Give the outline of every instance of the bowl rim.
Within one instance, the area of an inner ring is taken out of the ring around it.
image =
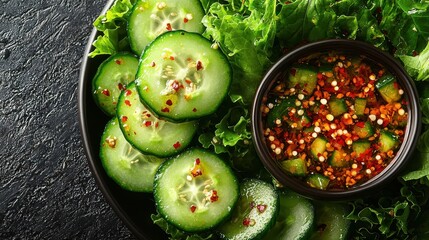
[[[362,41],[343,39],[328,39],[307,44],[296,48],[282,57],[269,69],[258,87],[251,110],[252,122],[252,134],[256,151],[263,164],[275,179],[285,186],[305,197],[318,200],[348,200],[365,196],[377,190],[394,179],[411,157],[411,153],[415,148],[417,144],[417,139],[416,134],[420,134],[421,126],[421,112],[419,108],[418,92],[414,82],[399,62],[389,54],[382,51],[374,46]],[[264,139],[261,113],[260,109],[264,98],[270,89],[278,75],[290,64],[295,63],[300,59],[308,56],[316,52],[324,52],[332,50],[342,52],[353,52],[357,55],[361,56],[365,56],[380,63],[400,81],[407,95],[409,115],[403,142],[395,157],[387,167],[380,173],[368,181],[356,187],[350,189],[334,191],[321,190],[307,186],[300,180],[295,177],[286,174],[272,158]]]
[[[114,197],[111,191],[106,187],[107,183],[98,172],[95,163],[98,159],[90,149],[94,149],[89,138],[86,103],[92,100],[87,98],[86,94],[87,90],[87,82],[89,78],[88,73],[88,63],[90,60],[88,56],[93,49],[92,40],[95,40],[98,33],[97,29],[93,27],[87,41],[80,68],[78,88],[77,89],[77,97],[79,120],[79,126],[82,142],[82,144],[91,173],[104,198],[119,218],[136,238],[140,239],[151,240],[141,233],[140,229],[130,218],[122,207]],[[106,13],[113,4],[115,0],[108,0],[103,9],[98,16]]]

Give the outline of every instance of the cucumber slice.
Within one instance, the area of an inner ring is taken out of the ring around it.
[[[300,89],[299,92],[303,93],[305,95],[311,95],[313,92],[317,84],[317,69],[313,67],[309,66],[302,66],[298,67],[292,67],[289,72],[289,76],[288,87],[291,88],[296,88],[296,87]]]
[[[389,75],[385,75],[378,80],[376,84],[376,87],[384,100],[389,103],[396,102],[400,100],[401,99],[401,95],[399,93],[400,86],[399,85],[396,81],[396,80],[393,75],[387,74]]]
[[[324,153],[326,149],[326,143],[328,143],[328,141],[323,137],[317,137],[312,143],[310,147],[310,150],[312,154],[315,158],[319,158],[319,155]]]
[[[355,100],[354,106],[355,114],[358,116],[363,116],[365,114],[365,110],[367,102],[367,99],[362,98],[358,98],[356,99]]]
[[[329,159],[329,164],[334,167],[341,167],[339,168],[348,167],[350,164],[350,162],[345,159],[344,155],[344,151],[342,150],[334,150],[332,154]]]
[[[92,81],[92,87],[93,97],[96,103],[104,113],[110,116],[115,116],[118,98],[122,90],[125,89],[126,85],[134,80],[138,67],[138,58],[131,54],[127,53],[118,53],[111,56],[107,59],[99,66],[96,74]]]
[[[353,142],[352,147],[353,151],[357,154],[358,158],[360,155],[361,154],[365,152],[370,148],[371,144],[368,140],[361,140]]]
[[[345,204],[337,203],[321,202],[317,202],[315,206],[316,218],[315,216],[316,228],[317,230],[313,233],[310,239],[313,240],[340,240],[347,239],[347,236],[350,224],[350,221],[346,219],[348,212],[347,206]]]
[[[398,146],[399,142],[398,137],[389,131],[382,130],[380,131],[379,144],[380,148],[378,149],[382,152],[386,152]]]
[[[329,100],[328,103],[330,110],[331,114],[336,117],[339,116],[344,113],[347,112],[347,106],[344,99],[341,99],[333,98]]]
[[[329,178],[320,174],[316,173],[311,175],[307,178],[307,184],[312,187],[315,188],[322,190],[326,190],[328,186],[330,181]]]
[[[170,156],[183,150],[190,143],[197,128],[197,122],[173,123],[156,118],[140,101],[138,93],[134,82],[128,85],[126,90],[121,93],[118,104],[117,115],[121,129],[126,139],[136,148],[145,153],[162,157]]]
[[[293,175],[298,176],[306,176],[307,172],[307,168],[306,161],[301,158],[295,158],[297,159],[286,160],[281,162],[280,164],[282,168],[283,169]]]
[[[278,119],[282,120],[283,116],[287,115],[288,111],[289,113],[289,108],[295,106],[295,104],[296,98],[294,97],[284,98],[280,103],[277,104],[268,112],[267,117],[267,125],[270,127],[275,126],[275,123],[277,119]]]
[[[171,31],[163,34],[150,44],[144,53],[141,60],[136,78],[137,87],[141,98],[157,115],[176,121],[183,121],[200,118],[215,112],[220,105],[227,94],[230,85],[232,72],[231,67],[226,57],[219,49],[211,47],[211,42],[198,34],[181,31]]]
[[[164,219],[178,228],[185,231],[192,232],[207,230],[216,226],[229,217],[239,197],[239,187],[238,182],[231,168],[221,159],[216,155],[201,149],[191,149],[175,157],[164,162],[158,170],[155,177],[154,190],[154,196],[158,212],[162,215]]]
[[[188,31],[201,33],[204,31],[204,27],[201,21],[204,15],[204,11],[199,0],[189,0],[185,1],[175,0],[165,0],[161,1],[153,0],[143,0],[137,2],[134,6],[129,18],[128,32],[131,48],[134,52],[140,56],[145,47],[159,35],[167,31],[180,29]]]
[[[266,240],[301,240],[308,239],[310,235],[313,231],[314,221],[315,214],[313,205],[310,200],[300,196],[293,192],[289,192],[285,193],[284,192],[279,194],[280,204],[280,208],[278,217],[275,225],[268,233],[264,238]]]
[[[218,229],[220,234],[223,239],[236,240],[240,240],[257,239],[261,237],[275,224],[279,206],[278,195],[273,186],[265,182],[255,179],[246,179],[240,186],[240,197],[231,217],[231,219],[221,225]]]
[[[373,128],[370,122],[368,121],[366,121],[363,125],[358,123],[354,125],[353,130],[360,138],[367,138],[371,136],[375,133]]]
[[[152,192],[154,179],[155,174],[158,168],[164,160],[150,155],[143,154],[129,144],[123,135],[118,122],[117,118],[114,118],[107,123],[101,139],[100,150],[100,158],[103,166],[107,174],[119,185],[124,189],[136,192]]]

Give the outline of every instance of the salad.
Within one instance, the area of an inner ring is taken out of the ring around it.
[[[429,236],[429,212],[428,208],[429,186],[429,84],[425,81],[429,80],[429,2],[421,0],[370,1],[364,0],[341,0],[249,1],[227,0],[223,1],[199,0],[202,14],[180,15],[180,12],[170,12],[171,21],[164,22],[156,15],[143,18],[146,1],[126,0],[116,0],[110,9],[95,21],[94,25],[101,33],[93,44],[94,50],[89,57],[103,56],[116,65],[126,67],[125,72],[137,72],[136,61],[140,56],[140,49],[156,37],[146,34],[179,29],[194,32],[212,43],[212,48],[221,51],[232,69],[229,91],[220,105],[217,100],[213,104],[213,110],[198,116],[199,122],[198,128],[193,121],[182,122],[197,119],[194,107],[184,106],[188,111],[184,116],[170,117],[163,106],[158,113],[176,121],[165,123],[141,107],[139,115],[147,117],[144,123],[148,131],[171,124],[162,130],[179,129],[180,139],[164,139],[156,149],[147,149],[149,139],[137,139],[119,134],[126,130],[131,119],[126,107],[133,104],[133,94],[146,89],[140,85],[131,90],[125,86],[134,81],[134,76],[127,73],[116,87],[121,96],[116,96],[105,87],[93,86],[102,95],[113,101],[105,101],[101,98],[95,100],[100,107],[104,104],[110,106],[109,110],[103,110],[109,115],[118,111],[121,103],[125,112],[124,116],[108,123],[110,133],[103,137],[103,144],[112,151],[99,152],[108,159],[121,151],[134,156],[136,160],[154,163],[150,167],[137,165],[140,170],[156,174],[158,165],[161,169],[175,168],[176,164],[163,164],[163,158],[182,151],[191,156],[203,155],[222,170],[225,166],[217,164],[217,157],[227,160],[233,171],[231,180],[252,178],[241,183],[240,187],[246,190],[255,185],[263,186],[265,196],[272,196],[274,189],[270,183],[275,181],[263,168],[253,149],[250,128],[250,107],[255,92],[265,72],[280,56],[299,45],[319,40],[333,38],[344,38],[365,41],[395,56],[404,66],[420,90],[421,108],[424,126],[412,161],[395,183],[377,195],[335,205],[303,199],[288,191],[280,190],[278,203],[273,196],[266,204],[258,202],[261,197],[255,193],[255,200],[246,200],[237,193],[231,194],[238,199],[237,204],[224,203],[237,209],[241,206],[249,212],[232,212],[241,216],[240,229],[257,225],[258,221],[251,216],[271,215],[260,219],[272,219],[277,206],[289,206],[293,214],[292,206],[299,207],[299,211],[305,211],[310,223],[289,226],[289,233],[282,232],[281,220],[288,219],[288,214],[280,210],[276,220],[267,221],[258,234],[249,236],[261,237],[269,228],[278,232],[267,232],[271,238],[279,235],[305,237],[312,236],[308,232],[326,231],[333,226],[341,226],[336,235],[356,239],[423,239]],[[184,231],[161,213],[153,213],[152,221],[164,230],[173,239],[211,239],[219,236],[212,231],[202,232]],[[117,181],[121,186],[132,191],[150,191],[153,180],[146,180],[134,185],[123,184],[139,174],[134,168],[132,174],[118,181],[125,174],[119,174]],[[156,28],[136,32],[139,28],[131,23],[132,18],[134,23],[152,19],[159,22]],[[217,186],[209,184],[208,201],[217,201]],[[236,232],[239,227],[234,228],[222,225],[218,229],[227,237]],[[199,156],[194,158],[191,176],[198,177]],[[331,209],[336,209],[334,216],[335,221],[323,219]],[[109,68],[103,68],[96,76],[115,74],[116,70],[109,72]],[[162,9],[172,0],[157,2],[156,8]],[[195,73],[206,66],[194,62]],[[140,145],[146,154],[142,156],[133,146]],[[132,59],[134,67],[122,62],[125,58]],[[174,81],[168,91],[176,91]],[[185,150],[188,145],[199,149]],[[192,205],[187,211],[197,211]],[[192,23],[191,29],[187,29],[188,21]],[[199,1],[180,1],[186,4]],[[143,12],[134,16],[136,9]],[[105,170],[114,173],[114,168]],[[162,103],[171,106],[167,100]],[[130,26],[134,29],[130,35]],[[124,54],[120,59],[117,54]],[[226,214],[221,218],[231,217]],[[195,24],[197,18],[202,20]],[[158,102],[149,105],[157,106]]]

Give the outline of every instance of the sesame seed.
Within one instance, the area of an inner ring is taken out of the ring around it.
[[[372,114],[368,116],[371,121],[375,121],[376,119],[376,115]]]
[[[269,136],[268,138],[270,142],[271,140],[271,142],[275,140],[275,137],[274,136]]]
[[[290,92],[295,92],[295,88],[290,88]]]
[[[301,92],[299,95],[298,93],[298,98],[299,100],[303,100],[304,98],[304,96]]]
[[[336,82],[335,80],[331,82],[331,84],[333,87],[337,86],[337,80]]]
[[[325,105],[327,104],[327,100],[323,98],[323,99],[320,100],[320,103],[324,105]]]
[[[319,155],[319,160],[320,162],[324,162],[325,161],[325,157],[321,155],[320,157]]]
[[[319,127],[315,127],[314,130],[316,133],[320,133],[321,132],[321,128]]]
[[[313,132],[312,135],[313,138],[315,138],[319,135],[315,132]]]
[[[334,88],[335,91],[338,91],[339,89],[338,85],[337,87],[336,85]]]
[[[334,116],[332,114],[328,114],[327,113],[326,118],[328,121],[333,121],[334,120]]]
[[[337,126],[335,125],[337,124],[331,123],[330,126],[330,128],[335,130]],[[329,119],[328,118],[328,120],[329,120]]]
[[[293,151],[292,154],[293,156],[297,156],[298,152],[297,154],[297,151]]]
[[[289,111],[291,111],[291,113],[296,113],[296,110],[297,109],[293,108]]]
[[[281,120],[280,119],[276,119],[275,123],[278,125],[281,124]]]
[[[376,160],[380,160],[381,158],[381,156],[380,155],[376,155],[375,158]]]
[[[357,174],[358,173],[354,170],[351,171],[352,176],[356,176]]]
[[[301,106],[301,101],[298,101],[298,99],[295,103],[296,106]]]
[[[341,69],[343,67],[343,63],[342,62],[338,62],[337,66],[338,65]]]
[[[372,73],[369,77],[370,80],[375,80],[376,78],[377,77],[373,74]]]
[[[271,144],[270,146],[272,150],[273,148],[273,151],[276,147],[276,145],[275,144]]]
[[[383,119],[378,119],[377,122],[378,125],[382,125],[383,123]]]
[[[343,134],[347,134],[349,132],[347,130],[343,130]]]
[[[401,95],[405,94],[403,93],[405,92],[401,89],[399,89],[398,93]]]
[[[347,145],[352,145],[353,143],[352,139],[347,139],[346,142]]]
[[[281,154],[281,150],[278,146],[276,149],[275,147],[275,152],[277,155]]]
[[[303,115],[304,114],[304,110],[302,109],[301,108],[298,112],[298,115]]]
[[[366,169],[366,173],[369,174],[373,173],[372,172],[370,169]]]
[[[288,145],[289,144],[293,144],[294,142],[291,140],[287,140]]]
[[[354,163],[353,165],[352,163],[352,168],[355,169],[358,167],[356,163]]]
[[[267,105],[269,109],[271,109],[275,106],[274,105],[273,103],[268,103],[268,105]]]
[[[316,103],[313,101],[309,101],[309,105],[312,106]]]
[[[304,139],[300,139],[299,142],[299,144],[304,144],[305,143]]]
[[[344,134],[343,133],[343,131],[344,130],[341,129],[337,130],[337,134],[340,135]]]
[[[359,117],[357,115],[353,114],[352,117],[353,119],[357,119]]]
[[[405,114],[405,110],[401,108],[398,110],[398,114],[402,116],[403,115]]]

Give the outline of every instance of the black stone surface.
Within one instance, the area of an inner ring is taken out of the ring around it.
[[[90,172],[81,142],[78,122],[77,97],[77,89],[80,66],[87,40],[92,28],[92,23],[107,2],[102,0],[12,0],[0,0],[0,165],[0,239],[133,239],[132,235],[115,214],[103,198]]]

